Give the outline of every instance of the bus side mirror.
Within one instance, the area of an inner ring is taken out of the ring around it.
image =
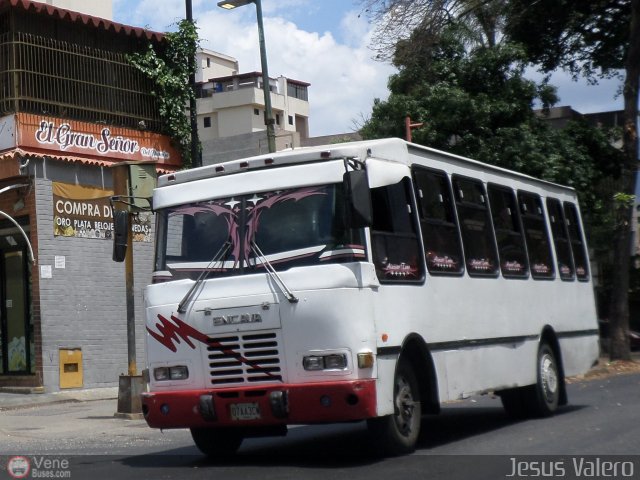
[[[129,230],[129,212],[122,210],[114,210],[113,214],[114,216],[114,224],[113,249],[112,260],[118,262],[123,262],[125,259],[127,248],[127,241]]]
[[[343,177],[344,190],[346,194],[347,216],[347,225],[351,228],[360,228],[370,226],[373,220],[372,215],[371,197],[367,174],[365,170],[347,171]]]

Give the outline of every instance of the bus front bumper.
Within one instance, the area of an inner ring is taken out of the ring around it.
[[[376,396],[375,379],[351,381],[288,385],[273,385],[266,387],[211,389],[142,393],[142,410],[149,427],[162,429],[177,428],[228,427],[250,427],[274,425],[324,423],[359,420],[376,416]]]

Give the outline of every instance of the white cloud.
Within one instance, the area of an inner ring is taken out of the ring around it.
[[[269,72],[272,77],[281,75],[298,80],[309,82],[310,122],[311,136],[351,132],[353,120],[361,115],[370,112],[374,97],[387,97],[387,77],[393,72],[392,66],[372,61],[367,46],[367,36],[362,36],[359,44],[341,44],[328,32],[322,34],[301,30],[295,24],[279,17],[267,17],[264,21]],[[241,71],[260,71],[257,28],[255,23],[231,23],[227,20],[222,28],[220,14],[209,12],[198,19],[202,37],[212,40],[206,47],[234,56],[239,60]]]

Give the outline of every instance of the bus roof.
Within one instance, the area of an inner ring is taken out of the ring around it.
[[[223,162],[194,169],[184,170],[164,175],[158,178],[158,187],[180,184],[202,179],[235,174],[250,170],[278,167],[346,158],[355,158],[363,160],[369,157],[406,164],[410,166],[415,163],[411,154],[427,159],[431,158],[463,166],[474,166],[483,170],[517,179],[525,180],[566,190],[575,191],[573,188],[540,179],[514,171],[432,148],[408,142],[398,138],[369,140],[309,147],[304,147]]]

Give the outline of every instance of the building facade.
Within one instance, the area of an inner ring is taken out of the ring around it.
[[[262,85],[263,80],[261,72],[238,73],[239,67],[238,62],[231,57],[207,50],[202,50],[198,56],[198,97],[197,101],[198,133],[203,146],[203,164],[210,164],[267,152],[264,91]],[[298,147],[309,138],[309,112],[308,91],[309,83],[281,76],[269,79],[269,88],[276,133],[276,150]]]
[[[128,371],[125,266],[112,261],[112,221],[113,171],[125,162],[143,162],[162,172],[177,170],[182,162],[167,136],[161,135],[160,117],[147,80],[129,64],[125,55],[145,48],[151,41],[161,50],[164,36],[160,34],[30,0],[0,0],[0,388],[54,391],[66,388],[89,388],[118,385],[119,375]],[[154,220],[148,211],[136,215],[133,227],[136,328],[136,349],[141,359],[144,344],[142,288],[151,280]]]
[[[86,1],[88,0],[44,0],[41,2],[55,7],[81,13],[108,20],[113,20],[113,4],[112,0]]]

